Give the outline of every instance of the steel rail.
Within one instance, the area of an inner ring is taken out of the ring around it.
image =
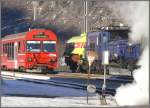
[[[71,83],[56,81],[47,80],[43,80],[39,79],[41,80],[27,78],[21,77],[16,77],[9,75],[2,75],[3,78],[6,78],[13,79],[21,81],[30,82],[38,84],[44,84],[56,86],[65,87],[70,88],[83,90],[87,90],[87,85],[85,84],[86,85],[82,84]],[[116,91],[115,89],[111,88],[107,88],[105,93],[107,94],[114,95],[115,95]],[[99,86],[96,90],[97,93],[102,93],[102,88],[100,87]]]

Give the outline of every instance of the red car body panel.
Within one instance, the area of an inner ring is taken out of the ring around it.
[[[45,52],[42,50],[43,46],[43,41],[52,41],[56,42],[56,46],[57,46],[57,36],[51,31],[49,30],[38,29],[34,29],[27,32],[16,34],[9,35],[2,38],[1,45],[2,49],[1,56],[1,64],[2,68],[5,67],[6,67],[9,69],[20,69],[18,68],[23,67],[26,69],[32,69],[43,66],[46,67],[48,68],[46,69],[54,69],[58,67],[58,56],[57,47],[56,47],[55,46],[55,51],[51,52]],[[40,41],[41,52],[33,52],[27,51],[27,41]],[[46,36],[44,37],[39,37],[41,36]],[[30,61],[27,59],[31,59]],[[42,32],[42,35],[38,35],[41,34]]]

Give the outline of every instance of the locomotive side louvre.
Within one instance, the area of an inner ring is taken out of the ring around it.
[[[15,69],[23,71],[35,71],[37,70],[41,72],[44,67],[45,71],[49,69],[54,69],[58,67],[57,61],[57,57],[58,55],[56,45],[57,47],[57,38],[55,34],[52,31],[48,30],[37,29],[33,29],[33,30],[27,32],[16,34],[5,36],[2,40],[2,44],[3,50],[1,55],[2,61],[2,69]],[[39,44],[36,44],[37,43]]]

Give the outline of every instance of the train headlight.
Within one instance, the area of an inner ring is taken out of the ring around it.
[[[52,58],[51,57],[50,62],[56,62],[56,58]]]
[[[27,61],[30,62],[32,61],[32,58],[27,58]]]
[[[50,57],[56,57],[56,54],[49,54]]]

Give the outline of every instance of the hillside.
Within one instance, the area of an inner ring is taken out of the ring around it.
[[[72,1],[68,0],[64,0],[44,1],[28,1],[16,0],[10,1],[10,0],[1,2],[2,10],[1,8],[2,17],[1,21],[2,25],[2,36],[9,34],[25,31],[27,31],[29,27],[32,28],[45,28],[52,29],[59,37],[60,38],[67,39],[72,36],[74,35],[78,35],[82,32],[84,31],[84,2],[81,0],[76,0]],[[94,27],[99,26],[106,26],[111,24],[114,20],[119,19],[117,14],[111,11],[112,10],[107,7],[112,3],[108,1],[103,1],[97,0],[99,1],[93,0],[89,0],[91,1],[88,1],[88,30],[89,30]]]

